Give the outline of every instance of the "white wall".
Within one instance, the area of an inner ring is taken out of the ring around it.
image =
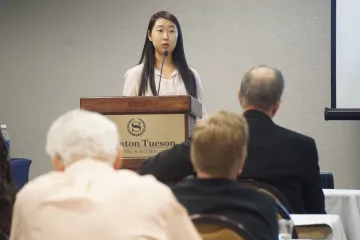
[[[360,188],[360,177],[357,173],[360,166],[360,130],[358,122],[324,122],[324,107],[330,106],[330,0],[272,0],[264,1],[242,0],[204,0],[188,1],[170,0],[166,1],[84,0],[39,0],[27,1],[10,0],[1,2],[0,13],[0,122],[8,124],[12,142],[12,157],[24,156],[34,160],[30,176],[35,177],[51,169],[51,165],[44,151],[45,135],[52,121],[59,115],[70,109],[79,107],[79,98],[85,96],[108,96],[121,95],[123,83],[122,77],[125,71],[136,64],[139,59],[145,37],[146,29],[150,16],[162,8],[173,13],[179,18],[184,36],[186,54],[190,65],[196,69],[202,77],[206,108],[210,113],[221,108],[236,111],[240,109],[236,97],[236,93],[242,74],[252,66],[266,63],[282,69],[286,78],[286,85],[282,108],[274,120],[278,123],[316,138],[322,171],[332,171],[335,175],[336,187]]]

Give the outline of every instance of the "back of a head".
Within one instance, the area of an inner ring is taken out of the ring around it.
[[[87,158],[103,161],[113,165],[117,157],[119,144],[119,137],[116,125],[104,116],[98,113],[77,109],[66,113],[58,118],[51,126],[47,136],[46,150],[50,157],[58,156],[66,166],[75,161]]]
[[[7,148],[4,140],[2,135],[0,133],[0,183],[5,183],[7,184],[11,182],[10,164],[9,159],[8,149]]]
[[[240,171],[247,153],[248,127],[246,120],[241,114],[237,114],[226,111],[218,111],[202,123],[197,125],[192,135],[191,152],[191,158],[196,171],[204,173],[215,178],[229,178],[236,171]]]
[[[283,75],[281,71],[275,68],[268,66],[264,65],[260,65],[260,66],[253,68],[246,73],[243,77],[240,88],[240,102],[243,108],[252,107],[256,107],[269,112],[274,105],[280,101],[284,88],[284,79]]]
[[[4,139],[0,133],[0,239],[4,238],[9,235],[11,224],[13,205],[15,200],[16,194],[16,187],[12,184],[11,173],[11,169],[9,160],[8,151]]]

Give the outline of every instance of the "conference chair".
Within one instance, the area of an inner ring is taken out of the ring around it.
[[[29,181],[29,175],[30,165],[32,164],[32,160],[24,158],[12,158],[10,162],[11,168],[11,173],[14,184],[20,189]]]
[[[256,240],[246,229],[242,224],[224,216],[215,214],[195,214],[190,216],[193,222],[201,236],[203,240]]]

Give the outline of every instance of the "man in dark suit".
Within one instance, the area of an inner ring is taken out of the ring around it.
[[[216,214],[228,217],[236,222],[241,223],[252,236],[259,240],[278,240],[278,225],[276,211],[276,204],[274,199],[254,189],[242,186],[235,180],[241,171],[245,160],[247,148],[248,128],[246,121],[242,115],[224,111],[220,111],[215,114],[196,127],[191,144],[191,161],[197,174],[196,178],[188,179],[172,187],[174,193],[180,203],[182,203],[191,215],[201,213]]]
[[[320,184],[320,177],[317,148],[314,139],[276,125],[272,120],[279,108],[284,86],[284,79],[282,73],[277,69],[266,66],[259,66],[248,71],[244,76],[238,93],[238,97],[246,119],[249,125],[249,133],[248,156],[242,173],[238,178],[249,178],[264,181],[274,186],[283,193],[291,205],[295,213],[321,214],[325,212],[324,196]],[[151,158],[142,165],[141,174],[151,173],[161,181],[168,182],[177,181],[193,173],[190,157],[190,149],[191,137],[184,142]]]

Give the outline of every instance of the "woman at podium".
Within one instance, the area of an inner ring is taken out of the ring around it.
[[[165,11],[161,11],[154,14],[149,21],[144,45],[140,60],[138,65],[126,71],[124,78],[123,96],[158,96],[181,95],[190,95],[198,100],[203,105],[203,95],[200,77],[196,71],[188,66],[185,56],[183,45],[183,40],[180,25],[176,17],[170,13]],[[205,111],[203,106],[203,118],[205,115]]]

